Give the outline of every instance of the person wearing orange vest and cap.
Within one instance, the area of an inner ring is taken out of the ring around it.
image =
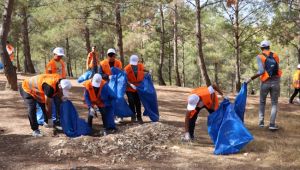
[[[129,83],[126,92],[130,108],[132,110],[133,114],[132,118],[131,116],[131,121],[134,122],[138,121],[141,125],[143,122],[141,114],[141,104],[139,96],[137,92],[136,87],[144,78],[144,70],[145,72],[144,65],[141,63],[139,63],[139,59],[137,55],[132,55],[130,58],[130,62],[124,69],[127,75],[128,83]]]
[[[219,105],[218,99],[217,95],[215,91],[216,91],[223,96],[223,94],[221,90],[215,85],[207,87],[201,87],[194,89],[188,97],[187,114],[186,112],[185,123],[185,133],[182,139],[184,141],[189,141],[194,139],[194,134],[195,124],[199,113],[201,109],[205,108],[209,113],[212,113],[218,109]]]
[[[97,73],[93,76],[93,78],[84,82],[83,85],[85,87],[84,94],[85,103],[87,104],[89,112],[88,115],[88,123],[91,128],[92,126],[92,122],[94,117],[98,117],[97,115],[97,111],[99,111],[101,115],[104,129],[103,134],[106,135],[108,130],[112,130],[107,128],[106,124],[106,120],[105,116],[106,116],[105,104],[106,104],[104,99],[110,98],[111,99],[115,98],[116,97],[109,94],[114,94],[110,88],[108,86],[107,81],[103,80],[101,75]],[[112,92],[107,92],[110,91]]]
[[[111,71],[111,67],[115,67],[121,69],[122,69],[122,64],[120,60],[116,59],[116,51],[112,48],[110,48],[107,52],[107,59],[104,60],[100,62],[100,64],[99,73],[103,76],[101,77],[105,80],[109,80],[111,75],[112,75]]]
[[[46,67],[46,69],[45,73],[48,74],[58,74],[62,77],[60,78],[66,78],[66,73],[65,64],[63,60],[61,58],[65,56],[64,51],[64,49],[60,47],[56,47],[53,51],[54,55],[53,59],[50,60]]]
[[[51,106],[51,98],[56,96],[64,100],[69,97],[69,91],[72,86],[70,81],[66,79],[61,79],[60,75],[56,74],[40,74],[24,80],[20,89],[20,93],[28,107],[28,116],[30,123],[31,128],[33,131],[33,136],[38,137],[42,136],[41,131],[40,133],[39,126],[37,121],[36,112],[36,105],[39,105],[43,111],[45,120],[48,124],[48,127],[52,127],[53,123],[51,111],[52,111]]]
[[[264,119],[266,100],[268,94],[270,93],[272,106],[271,113],[269,128],[269,130],[275,130],[279,129],[275,122],[276,118],[277,112],[278,99],[280,95],[280,78],[282,74],[282,71],[280,70],[279,63],[279,58],[277,54],[270,51],[270,42],[265,40],[260,43],[260,47],[262,51],[262,53],[257,56],[258,69],[259,69],[257,73],[247,80],[246,83],[248,83],[257,78],[260,77],[261,81],[260,91],[260,95],[259,118],[259,127],[263,128],[264,126]]]
[[[96,46],[93,46],[92,49],[92,51],[88,54],[86,64],[86,68],[87,70],[91,70],[93,72],[93,76],[96,72],[97,74],[98,68],[98,59],[99,55],[97,51]]]
[[[290,98],[289,103],[292,104],[293,104],[293,101],[294,99],[297,95],[299,92],[299,102],[300,100],[300,64],[298,64],[297,69],[294,74],[293,77],[293,84],[292,84],[295,90],[294,91],[294,92]]]
[[[65,56],[64,49],[60,47],[56,47],[53,51],[54,56],[47,65],[45,73],[48,74],[56,74],[60,75],[60,78],[66,78],[66,73],[65,64],[61,57],[63,57]],[[60,126],[60,106],[62,102],[58,97],[54,97],[53,99],[56,109],[55,125]]]
[[[10,57],[11,62],[13,62],[14,58],[14,47],[9,43],[11,42],[7,41],[6,48],[7,51]]]

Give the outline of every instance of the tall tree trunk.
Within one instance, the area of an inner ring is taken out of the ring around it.
[[[19,43],[17,39],[16,44],[16,58],[17,62],[16,60],[17,66],[17,71],[20,72],[21,72],[20,60],[19,57]]]
[[[297,50],[298,58],[298,64],[300,64],[300,44]],[[300,43],[300,42],[299,41],[299,43]]]
[[[239,27],[239,1],[237,0],[236,4],[235,5],[235,23],[234,27],[235,47],[236,65],[235,78],[235,89],[237,93],[239,91],[241,87],[240,66],[240,44]]]
[[[173,51],[174,55],[174,67],[176,83],[176,86],[181,86],[181,82],[180,77],[178,63],[178,32],[177,21],[178,17],[177,4],[175,4],[174,7],[174,48],[173,46],[174,53]]]
[[[168,68],[169,75],[169,78],[170,86],[172,86],[172,68],[171,53],[171,42],[169,42],[169,62],[168,60],[169,64],[168,62],[169,66],[169,70]]]
[[[165,86],[166,84],[163,78],[163,68],[164,60],[165,50],[164,52],[165,48],[165,34],[164,21],[165,23],[164,18],[164,16],[162,4],[160,4],[160,11],[161,21],[160,40],[160,58],[159,62],[158,75],[159,85],[161,85]]]
[[[197,38],[198,56],[198,66],[201,72],[201,76],[203,80],[206,84],[207,86],[211,85],[211,82],[209,77],[207,71],[205,63],[203,50],[202,48],[203,44],[202,41],[201,24],[201,9],[200,2],[199,0],[195,0],[196,4],[196,8],[197,24],[196,38]]]
[[[119,50],[121,62],[122,62],[124,66],[125,65],[124,60],[123,44],[122,37],[122,33],[121,16],[121,6],[119,0],[118,0],[115,7],[115,15],[116,15],[115,17],[116,21],[115,19],[116,31],[118,36],[118,40],[117,45]]]
[[[88,22],[89,12],[85,12],[84,19],[85,23],[84,32],[85,42],[87,54],[91,51],[90,35],[90,31],[88,26]]]
[[[215,83],[218,85],[219,84],[218,79],[218,64],[216,61],[214,64],[214,70],[215,74],[214,75]]]
[[[71,57],[69,51],[70,46],[69,45],[69,39],[67,36],[66,41],[66,51],[67,65],[67,69],[68,75],[69,77],[73,77],[72,69],[71,64]]]
[[[185,87],[186,85],[185,68],[185,53],[184,42],[185,44],[183,37],[182,39],[182,86]]]
[[[31,73],[35,73],[35,69],[31,59],[30,44],[29,39],[28,26],[28,22],[27,7],[22,7],[21,11],[21,15],[23,20],[22,21],[22,31],[23,47],[23,51],[25,58],[25,62],[24,69],[25,67],[25,72]]]
[[[7,79],[7,82],[6,87],[9,89],[16,91],[18,90],[16,68],[13,66],[6,49],[6,43],[8,35],[10,29],[11,19],[14,4],[14,0],[6,0],[4,3],[4,10],[2,16],[2,23],[0,26],[0,39],[1,43],[0,44],[0,54],[4,68],[4,72]]]

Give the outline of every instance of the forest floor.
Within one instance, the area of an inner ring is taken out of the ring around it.
[[[101,126],[100,121],[95,118],[94,135],[70,139],[60,132],[40,127],[45,136],[40,138],[31,137],[31,131],[27,117],[27,109],[18,92],[4,91],[5,79],[4,75],[0,73],[0,169],[99,169],[300,169],[300,105],[295,105],[288,104],[288,98],[281,97],[279,101],[279,113],[277,119],[280,129],[275,132],[269,131],[267,127],[262,129],[258,127],[258,96],[249,96],[247,102],[247,109],[245,115],[245,122],[246,126],[254,136],[254,141],[247,145],[240,153],[226,156],[217,156],[213,154],[214,148],[207,132],[207,113],[202,111],[197,121],[196,138],[193,143],[181,143],[180,138],[183,131],[187,95],[191,89],[174,87],[157,87],[160,115],[160,123],[150,123],[148,118],[144,116],[145,123],[141,125],[130,123],[130,119],[125,119],[125,123],[118,126],[119,132],[115,134],[102,137],[97,134]],[[87,112],[82,101],[83,90],[76,80],[71,80],[74,86],[71,92],[71,98],[82,118],[86,118]],[[266,120],[269,120],[270,104],[269,98],[266,110]],[[27,76],[18,75],[19,83]],[[235,100],[232,94],[229,99]]]

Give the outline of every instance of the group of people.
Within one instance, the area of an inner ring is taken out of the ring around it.
[[[36,104],[40,105],[45,114],[47,126],[52,126],[53,124],[51,117],[51,104],[50,99],[53,99],[57,109],[62,100],[69,97],[69,91],[72,85],[70,81],[66,79],[65,65],[62,59],[64,52],[63,48],[58,47],[53,50],[54,55],[53,59],[48,63],[45,74],[38,75],[25,80],[20,89],[21,94],[28,106],[28,115],[34,136],[41,136],[36,119]],[[105,127],[105,103],[104,98],[115,97],[113,96],[105,96],[103,91],[110,91],[107,83],[112,77],[111,67],[122,69],[122,62],[116,58],[116,51],[112,48],[107,51],[107,58],[99,63],[99,55],[95,45],[87,57],[86,68],[94,73],[92,79],[88,80],[83,83],[84,89],[84,97],[88,110],[88,124],[92,127],[92,121],[98,111],[101,113],[104,127]],[[264,116],[265,112],[266,99],[269,93],[271,97],[271,113],[269,125],[269,130],[278,130],[276,120],[278,105],[278,98],[280,94],[280,79],[282,72],[279,66],[279,59],[278,55],[270,50],[270,41],[261,41],[260,46],[262,52],[256,56],[258,68],[258,72],[244,82],[248,83],[259,77],[261,81],[260,91],[259,114],[259,127],[263,128],[265,124]],[[222,91],[216,85],[212,85],[207,87],[201,87],[194,89],[188,97],[187,111],[185,119],[185,133],[182,140],[189,141],[194,139],[194,134],[195,124],[200,110],[204,108],[211,114],[218,109],[219,104],[216,91],[224,98],[226,98]],[[132,55],[128,65],[123,69],[127,75],[128,83],[126,92],[128,99],[129,106],[133,113],[131,120],[135,122],[143,123],[141,112],[141,103],[135,87],[144,79],[144,72],[148,72],[140,61],[137,55]],[[300,65],[298,65],[298,69],[294,76],[293,84],[295,88],[295,92],[289,102],[292,103],[294,98],[300,90]],[[59,124],[59,109],[57,113],[58,119],[54,124]]]
[[[45,126],[47,127],[60,126],[60,104],[65,100],[69,98],[69,92],[72,86],[71,81],[66,78],[66,70],[65,64],[62,59],[65,56],[63,48],[58,47],[53,50],[54,57],[49,62],[46,67],[45,74],[37,75],[24,80],[20,89],[20,93],[28,107],[28,116],[31,127],[33,131],[33,136],[43,136],[39,129],[39,125],[37,121],[36,110],[37,105],[40,106],[44,114]],[[116,51],[112,48],[107,51],[107,58],[100,62],[98,60],[99,57],[95,45],[88,55],[86,64],[87,66],[87,70],[91,70],[93,73],[92,78],[83,82],[84,92],[83,96],[86,104],[88,107],[88,114],[87,119],[88,125],[92,127],[93,118],[97,117],[97,113],[100,113],[102,118],[104,130],[104,136],[108,132],[114,131],[117,129],[109,129],[106,125],[106,111],[105,106],[110,104],[107,99],[111,99],[115,98],[114,94],[108,86],[108,83],[112,76],[111,68],[114,67],[122,70],[122,64],[120,60],[116,59]],[[141,103],[137,92],[136,87],[144,79],[145,69],[143,64],[139,61],[139,57],[136,55],[132,55],[128,65],[123,69],[126,73],[128,81],[126,92],[130,109],[133,113],[131,120],[133,122],[143,123],[141,111]],[[51,104],[54,103],[56,110],[56,118],[54,123],[52,117],[52,109]]]

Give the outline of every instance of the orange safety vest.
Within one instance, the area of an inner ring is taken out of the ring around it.
[[[112,75],[109,63],[109,61],[110,60],[106,59],[102,61],[101,60],[100,65],[104,74],[111,75]],[[122,69],[122,64],[120,60],[116,59],[115,58],[114,67],[116,67],[120,69]]]
[[[144,65],[140,63],[137,65],[138,69],[137,78],[135,75],[131,65],[129,63],[124,69],[127,74],[127,76],[128,82],[134,84],[135,86],[139,85],[140,82],[143,81],[144,77]],[[127,90],[125,90],[131,92],[135,92],[137,91],[131,88],[132,87],[127,87]]]
[[[191,94],[195,94],[199,96],[200,99],[203,103],[206,108],[210,109],[212,107],[213,103],[211,96],[207,87],[200,87],[198,88],[197,88],[193,90],[192,90]],[[214,101],[215,103],[214,110],[217,110],[219,106],[218,98],[216,93],[214,93],[215,97],[215,101]],[[194,109],[191,113],[190,118],[192,118],[197,111],[195,110]]]
[[[300,70],[298,70],[294,73],[293,78],[293,87],[297,89],[299,89],[300,87]]]
[[[270,77],[267,71],[265,70],[263,74],[260,77],[261,81],[264,82]],[[260,54],[258,55],[261,60],[263,64],[264,67],[265,65],[266,60],[267,58],[262,54]],[[277,54],[275,53],[273,53],[273,56],[278,65],[279,65],[279,58]],[[281,77],[282,73],[281,69],[278,69],[278,77]],[[270,55],[270,51],[263,51],[265,52],[262,52],[268,56]]]
[[[54,95],[56,95],[57,91],[57,83],[58,83],[60,79],[60,75],[56,74],[40,74],[24,80],[22,84],[22,87],[25,92],[29,94],[39,102],[41,103],[45,103],[45,94],[42,88],[42,85],[45,83],[51,86],[54,90]]]
[[[95,56],[94,55],[93,51],[92,53],[91,51],[88,55],[87,60],[87,67],[89,68],[93,68],[94,67],[94,63],[96,63],[97,66],[98,62],[98,53],[95,53]],[[94,57],[95,59],[95,60],[94,62]]]
[[[58,71],[56,65],[57,61],[56,61],[53,59],[51,59],[49,63],[47,65],[45,73],[48,74],[58,74]],[[61,75],[60,73],[61,78],[66,78],[66,73],[64,60],[63,62],[62,58],[59,62],[60,62],[62,70],[61,71]],[[51,70],[51,73],[48,71]]]
[[[95,94],[94,87],[92,85],[92,80],[88,80],[83,83],[83,85],[87,91],[88,91],[91,102],[93,106],[95,105],[99,107],[103,107],[105,106],[100,96],[101,96],[101,92],[106,82],[104,81],[106,80],[102,80],[100,86],[100,88],[97,95]]]
[[[8,53],[10,56],[10,60],[13,61],[14,59],[14,48],[11,44],[7,44],[6,47],[6,49]]]

